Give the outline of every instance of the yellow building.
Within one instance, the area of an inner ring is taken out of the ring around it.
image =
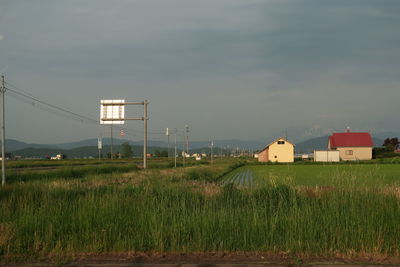
[[[258,161],[261,162],[276,162],[285,163],[294,162],[294,147],[296,146],[284,138],[278,138],[263,149],[258,155]]]

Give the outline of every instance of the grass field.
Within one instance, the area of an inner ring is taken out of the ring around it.
[[[0,189],[0,257],[4,260],[50,257],[50,255],[72,255],[76,253],[96,253],[137,251],[178,252],[234,251],[266,251],[276,253],[284,252],[296,255],[315,255],[327,257],[359,255],[400,256],[400,191],[398,186],[400,165],[361,165],[356,164],[330,165],[244,165],[243,161],[221,160],[212,165],[206,164],[176,169],[165,167],[146,170],[124,170],[101,172],[87,171],[77,177],[65,171],[64,176],[48,178],[37,176],[33,179],[18,180]]]
[[[324,165],[320,164],[313,165],[287,164],[270,164],[266,165],[246,166],[238,169],[226,176],[222,179],[223,183],[234,182],[232,183],[250,186],[283,182],[299,186],[327,186],[353,184],[360,186],[400,186],[400,164],[328,164]]]

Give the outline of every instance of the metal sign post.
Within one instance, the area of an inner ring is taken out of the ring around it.
[[[113,126],[111,123],[110,128],[110,159],[113,160]]]
[[[100,124],[105,124],[110,125],[110,159],[113,160],[113,125],[116,124],[124,124],[125,110],[125,105],[124,107],[125,100],[101,100],[100,119],[101,117]]]
[[[102,144],[102,139],[100,138],[98,138],[98,153],[99,151],[98,155],[98,159],[101,160],[101,156]]]
[[[125,100],[101,100],[100,119],[100,124],[124,124],[124,121],[129,120],[142,120],[144,123],[144,134],[143,157],[143,168],[146,169],[147,167],[147,124],[148,118],[147,111],[148,103],[147,99],[142,102],[125,102]],[[133,118],[125,118],[125,105],[143,105],[144,107],[143,113],[143,117]]]
[[[169,128],[166,128],[166,133],[165,133],[167,137],[167,145],[168,151],[167,150],[168,161],[170,158],[170,139]]]
[[[174,166],[176,169],[177,165],[177,129],[175,129],[174,134],[175,141],[174,144]]]

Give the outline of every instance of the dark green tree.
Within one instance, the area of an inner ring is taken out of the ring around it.
[[[168,157],[168,151],[166,150],[162,150],[161,153],[161,155],[159,156],[164,157]]]
[[[384,142],[383,146],[389,151],[393,151],[397,149],[400,143],[398,138],[386,138],[384,141]]]
[[[122,157],[125,158],[131,158],[133,155],[132,147],[131,146],[128,142],[124,142],[121,146],[122,150]]]
[[[167,150],[162,150],[156,149],[154,152],[155,157],[168,157],[168,153]]]

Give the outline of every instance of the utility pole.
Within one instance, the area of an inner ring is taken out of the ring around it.
[[[169,132],[169,128],[166,128],[166,133],[168,145],[168,154],[167,152],[168,156],[168,160],[170,157],[170,140],[169,136],[170,136]]]
[[[185,133],[186,141],[186,151],[188,155],[189,153],[189,139],[188,141],[189,126],[187,125],[185,125],[185,129],[186,135]]]
[[[183,167],[185,167],[185,161],[186,153],[185,149],[186,137],[185,131],[183,131],[184,138],[183,143],[183,150],[182,154],[183,162]]]
[[[143,103],[144,107],[144,119],[143,117],[144,123],[144,143],[143,154],[144,152],[143,159],[143,168],[146,169],[147,167],[147,124],[148,120],[147,109],[148,101],[146,100],[145,99]]]
[[[211,149],[211,166],[213,163],[213,142],[212,140],[210,145]]]
[[[177,129],[175,129],[174,133],[175,143],[174,158],[174,166],[176,169],[177,165]]]
[[[2,148],[1,147],[2,159],[2,186],[4,186],[6,181],[5,164],[6,157],[5,154],[5,89],[5,78],[3,74],[2,76],[1,86],[1,90],[2,106],[2,111],[1,130]]]

